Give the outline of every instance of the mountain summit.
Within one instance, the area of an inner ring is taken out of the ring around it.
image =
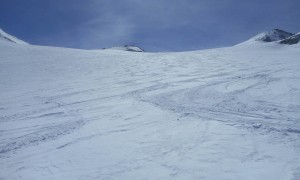
[[[120,50],[124,51],[139,52],[145,52],[143,49],[137,46],[131,45],[126,45],[122,46],[118,46],[107,48],[102,48],[105,49]]]
[[[273,30],[266,32],[261,33],[254,37],[254,40],[257,41],[268,42],[272,42],[282,40],[294,35],[295,34],[291,33],[278,29],[273,29]]]
[[[271,42],[283,40],[288,38],[294,35],[293,33],[287,32],[283,30],[278,29],[274,29],[270,31],[263,32],[257,35],[242,43],[240,44],[250,44],[256,42]]]
[[[28,43],[17,38],[7,33],[0,28],[0,42],[2,41],[15,43],[18,44],[28,44]]]

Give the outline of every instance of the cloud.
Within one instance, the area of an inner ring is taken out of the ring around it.
[[[81,36],[80,38],[81,46],[86,48],[99,47],[105,47],[123,44],[131,40],[135,32],[135,24],[126,17],[116,16],[113,14],[105,14],[105,16],[101,16],[101,18],[91,20],[79,25],[78,32]]]

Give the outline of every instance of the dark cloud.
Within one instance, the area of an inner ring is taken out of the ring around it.
[[[222,1],[218,0],[153,0],[149,1],[143,0],[25,0],[1,0],[0,13],[0,26],[9,32],[34,44],[72,47],[77,48],[98,48],[123,44],[134,44],[139,45],[148,50],[153,51],[167,50],[172,51],[191,50],[232,45],[247,39],[256,33],[274,28],[281,28],[289,31],[296,32],[300,31],[300,26],[298,22],[300,15],[298,8],[300,5],[300,0],[226,0]]]

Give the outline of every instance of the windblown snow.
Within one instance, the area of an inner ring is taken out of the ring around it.
[[[110,50],[82,50],[26,45],[21,45],[0,41],[0,179],[29,179],[33,180],[60,179],[200,179],[263,180],[267,179],[278,180],[300,180],[300,46],[265,43],[208,50],[176,53],[138,53]]]

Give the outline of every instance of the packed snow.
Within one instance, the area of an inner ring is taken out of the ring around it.
[[[263,180],[267,179],[278,180],[300,180],[300,46],[274,43],[264,43],[198,51],[171,53],[145,53],[109,50],[81,50],[62,48],[23,45],[0,41],[0,179],[28,179],[32,180],[61,179],[198,179]]]

